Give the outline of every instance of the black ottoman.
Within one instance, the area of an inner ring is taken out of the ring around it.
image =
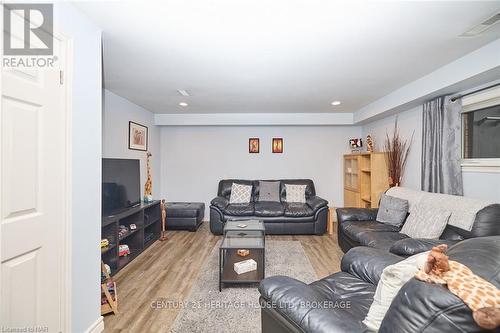
[[[167,216],[166,221],[166,230],[183,230],[196,231],[203,221],[205,208],[205,203],[176,202],[167,202],[166,207]]]

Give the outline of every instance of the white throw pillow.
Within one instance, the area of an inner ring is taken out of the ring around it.
[[[251,198],[252,186],[248,185],[233,183],[231,189],[231,193],[229,202],[230,204],[241,203],[249,203]]]
[[[447,224],[451,214],[451,211],[441,210],[435,210],[424,207],[418,206],[411,212],[407,219],[400,232],[407,235],[412,238],[417,238],[438,239],[443,232]]]
[[[382,273],[375,293],[373,302],[363,322],[370,330],[378,331],[383,320],[392,302],[392,301],[404,284],[414,277],[417,271],[424,266],[430,251],[419,253],[393,265],[387,266]]]
[[[286,202],[306,203],[306,199],[305,195],[306,185],[299,185],[285,184],[286,192]]]

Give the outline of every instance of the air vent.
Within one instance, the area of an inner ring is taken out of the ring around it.
[[[189,97],[190,95],[188,91],[183,89],[180,89],[176,91],[180,94],[180,95],[185,97]]]
[[[497,14],[486,20],[481,24],[483,25],[490,25],[490,26],[500,21],[500,13],[497,13]]]
[[[496,13],[496,14],[477,25],[460,35],[462,37],[472,37],[477,36],[481,34],[492,26],[500,21],[500,13]]]

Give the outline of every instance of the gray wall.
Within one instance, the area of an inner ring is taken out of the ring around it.
[[[420,190],[421,186],[420,182],[421,176],[421,163],[422,141],[422,106],[420,106],[401,113],[397,115],[399,131],[402,137],[409,140],[414,132],[413,142],[411,146],[403,181],[400,185]],[[375,151],[383,151],[386,134],[392,135],[396,116],[393,115],[362,126],[362,135],[364,139],[369,133],[375,142]]]
[[[414,129],[415,134],[405,173],[404,180],[402,185],[416,189],[421,189],[421,164],[422,142],[422,106],[420,106],[398,114],[398,123],[402,136],[409,138]],[[464,196],[481,199],[490,200],[496,202],[500,202],[500,173],[470,172],[463,172],[464,190]],[[391,135],[394,124],[395,116],[390,116],[385,118],[363,125],[362,129],[363,137],[370,134],[374,137],[376,144],[377,150],[382,150],[386,131]]]
[[[148,127],[148,148],[152,155],[151,159],[152,165],[153,189],[153,198],[159,199],[161,179],[160,170],[160,128],[154,125],[153,114],[145,109],[107,90],[103,90],[103,139],[102,146],[104,158],[119,158],[140,159],[141,181],[141,194],[144,194],[144,185],[146,178],[146,152],[128,149],[128,131],[129,121],[139,123]]]
[[[162,157],[161,163],[162,183],[162,196],[171,201],[202,201],[207,205],[216,196],[218,181],[225,178],[260,179],[301,178],[311,178],[315,181],[318,194],[328,200],[332,206],[343,206],[342,155],[349,152],[347,139],[361,135],[361,128],[356,126],[334,126],[315,127],[305,126],[288,127],[270,126],[231,126],[223,127],[211,126],[161,127]],[[271,154],[271,142],[273,137],[282,137],[284,141],[284,154]],[[248,154],[248,140],[251,136],[260,138],[260,154]]]
[[[101,70],[101,31],[69,3],[56,3],[54,7],[54,18],[55,30],[73,39],[74,51],[74,67],[72,93],[72,140],[71,144],[72,160],[72,206],[71,210],[72,228],[72,283],[71,287],[72,299],[72,331],[77,333],[84,332],[100,318],[100,250],[98,245],[100,240],[101,212],[101,135]]]
[[[463,174],[464,191],[464,196],[488,200],[498,203],[500,203],[500,173],[474,172],[465,171],[461,174]]]

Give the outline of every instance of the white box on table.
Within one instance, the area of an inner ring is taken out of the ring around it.
[[[235,263],[234,264],[234,270],[237,274],[241,274],[256,270],[257,268],[257,263],[255,260],[251,259],[248,259],[243,261]]]

